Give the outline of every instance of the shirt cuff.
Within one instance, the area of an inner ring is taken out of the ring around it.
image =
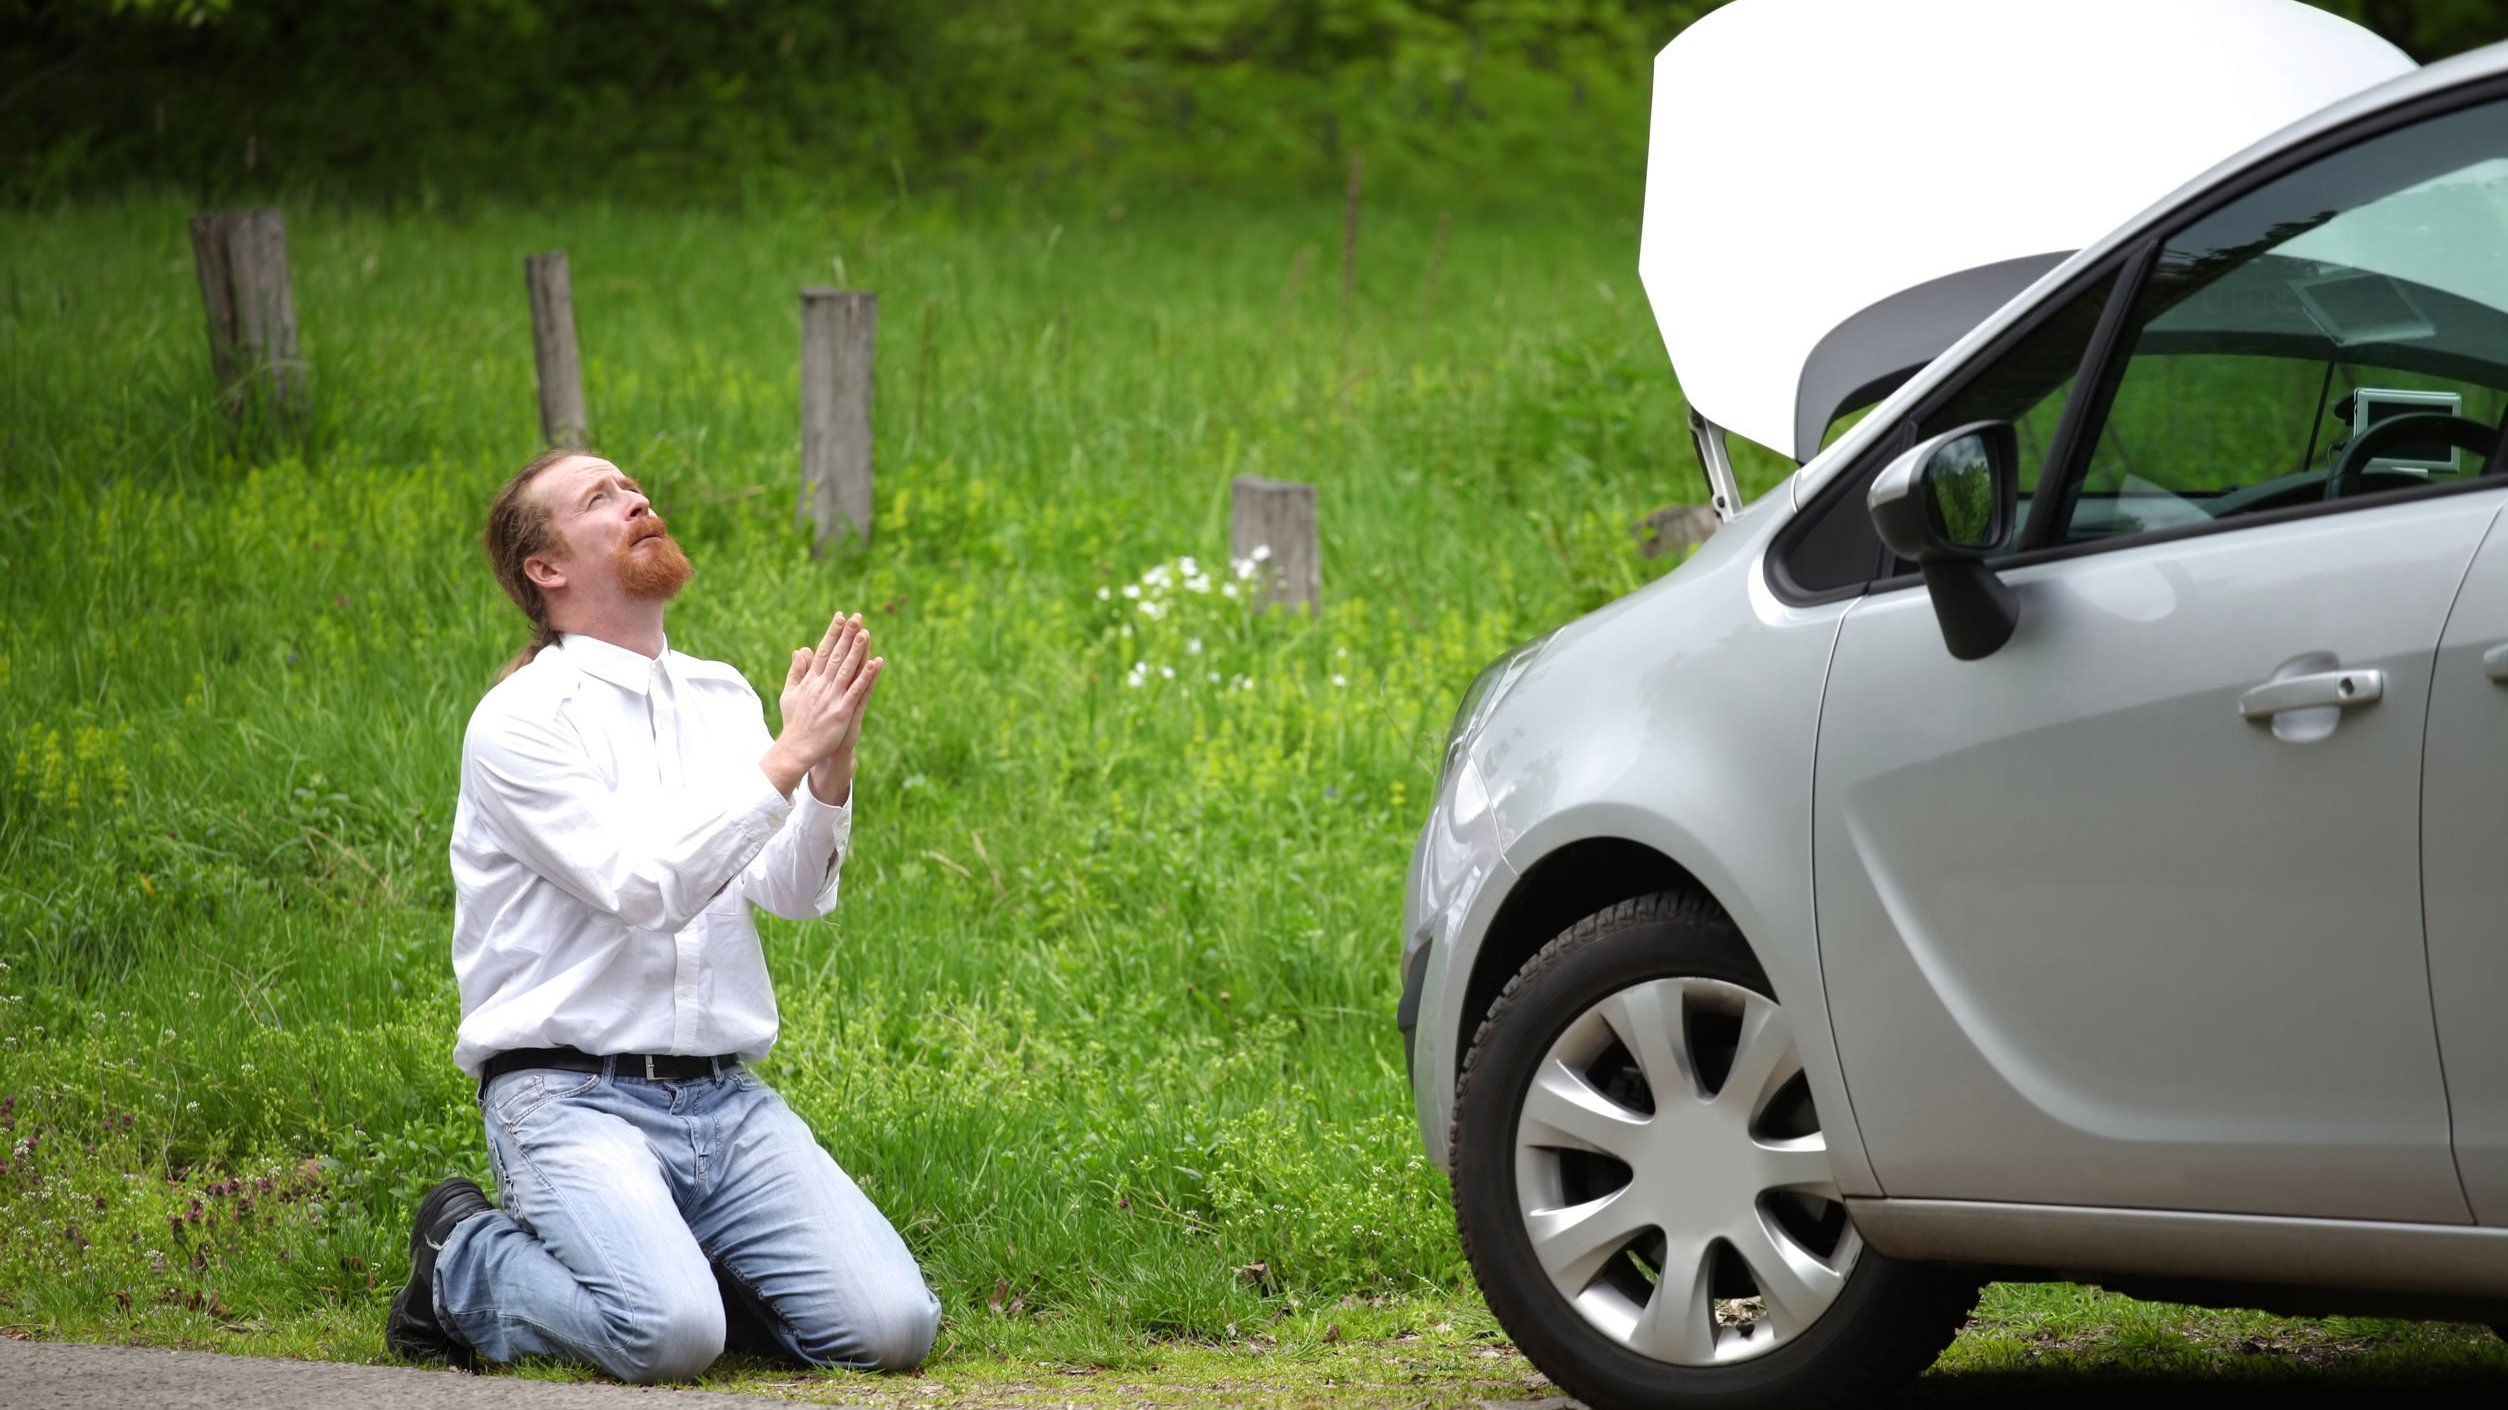
[[[855,795],[849,791],[847,801],[841,804],[830,804],[819,800],[806,778],[796,789],[792,820],[806,838],[833,849],[840,847],[849,837],[852,808]]]

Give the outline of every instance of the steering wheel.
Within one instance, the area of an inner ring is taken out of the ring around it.
[[[2500,447],[2502,430],[2456,414],[2433,412],[2400,415],[2376,421],[2348,443],[2324,482],[2323,499],[2330,502],[2341,495],[2344,482],[2359,475],[2375,453],[2403,441],[2439,441],[2486,458],[2484,474],[2494,468],[2487,462]]]

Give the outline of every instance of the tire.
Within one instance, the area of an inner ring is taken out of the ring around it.
[[[1981,1287],[1971,1274],[1892,1260],[1864,1247],[1837,1195],[1785,1012],[1731,921],[1703,895],[1667,892],[1626,901],[1581,921],[1546,945],[1507,985],[1475,1036],[1460,1079],[1452,1133],[1454,1202],[1464,1247],[1496,1318],[1540,1371],[1593,1410],[1825,1406],[1883,1396],[1934,1362],[1965,1320]]]

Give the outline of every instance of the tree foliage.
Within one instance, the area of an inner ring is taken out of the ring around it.
[[[1331,183],[1354,151],[1367,153],[1376,180],[1486,189],[1494,172],[1547,193],[1629,187],[1642,167],[1649,62],[1654,51],[1719,0],[849,0],[126,0],[0,0],[0,197],[24,198],[139,179],[182,183],[212,197],[282,184],[361,194],[612,192],[701,199],[750,185],[1145,176],[1185,183]],[[2317,0],[2429,59],[2508,33],[2508,0]]]
[[[708,192],[745,179],[931,181],[964,170],[1023,177],[1142,171],[1189,181],[1336,179],[1348,152],[1362,147],[1391,168],[1477,168],[1533,157],[1544,172],[1633,174],[1640,159],[1647,58],[1709,0],[858,0],[841,6],[782,0],[0,0],[0,187],[23,196],[138,177],[222,190],[301,181],[385,195],[427,188]],[[1544,158],[1541,134],[1580,118],[1607,138]]]
[[[2418,61],[2425,63],[2508,37],[2508,4],[2500,0],[2309,0],[2326,9],[2367,26],[2398,45]]]

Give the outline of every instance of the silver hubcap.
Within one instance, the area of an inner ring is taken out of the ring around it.
[[[1534,1253],[1557,1289],[1594,1328],[1640,1354],[1674,1364],[1701,1366],[1747,1360],[1784,1344],[1812,1324],[1837,1298],[1862,1247],[1840,1201],[1787,1016],[1778,1003],[1739,986],[1702,977],[1651,980],[1613,994],[1579,1016],[1550,1047],[1526,1095],[1517,1125],[1515,1158],[1520,1209]]]

